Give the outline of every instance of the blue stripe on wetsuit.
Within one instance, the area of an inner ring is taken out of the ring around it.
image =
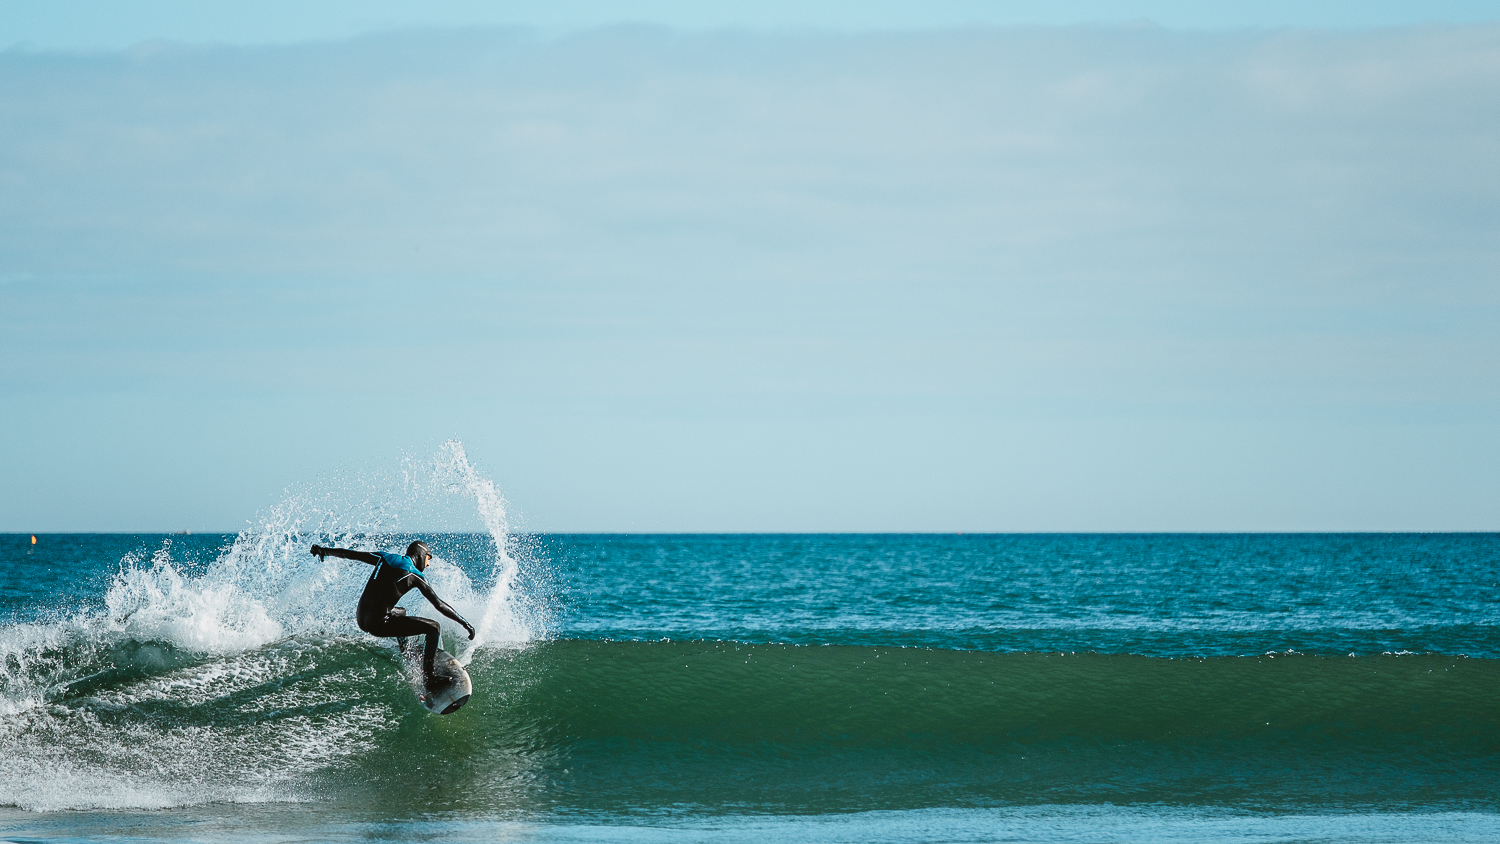
[[[422,573],[414,565],[409,557],[403,555],[380,552],[375,553],[385,564],[425,579]],[[376,574],[378,574],[379,568],[377,567]]]

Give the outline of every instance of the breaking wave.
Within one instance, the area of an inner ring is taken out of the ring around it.
[[[406,462],[399,479],[336,480],[293,492],[203,564],[177,553],[188,541],[168,539],[152,552],[125,554],[99,605],[53,608],[49,616],[0,627],[0,804],[31,809],[161,807],[203,802],[302,799],[310,776],[370,753],[412,702],[402,683],[372,684],[399,675],[387,645],[356,630],[351,619],[369,567],[337,558],[318,559],[307,552],[312,543],[399,552],[410,538],[404,526],[437,513],[467,513],[483,532],[433,536],[435,555],[427,576],[437,592],[478,628],[474,642],[412,592],[407,611],[435,618],[443,625],[445,646],[466,663],[483,651],[520,649],[543,633],[547,615],[542,600],[517,586],[525,551],[508,534],[504,499],[468,460],[461,443],[449,442],[431,460]]]

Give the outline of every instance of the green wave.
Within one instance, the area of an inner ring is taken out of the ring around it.
[[[524,816],[538,812],[806,811],[1111,801],[1269,805],[1490,806],[1500,780],[1500,661],[1436,655],[1337,658],[1291,655],[1204,659],[703,642],[546,641],[515,650],[481,650],[471,665],[475,698],[454,716],[430,716],[415,702],[388,648],[365,639],[287,640],[239,655],[194,659],[147,643],[123,642],[76,666],[75,682],[55,686],[47,703],[8,717],[0,745],[0,802],[31,808],[176,805],[187,802],[276,799],[328,801],[373,812],[449,811]]]
[[[1425,654],[1332,658],[1282,654],[1247,658],[1171,659],[1124,655],[965,652],[917,649],[676,642],[548,642],[491,665],[491,682],[498,684],[488,714],[541,730],[547,741],[605,740],[846,745],[893,744],[1007,746],[1052,741],[1177,743],[1225,739],[1270,740],[1294,733],[1304,742],[1377,745],[1404,737],[1440,737],[1500,751],[1500,661]]]
[[[1259,805],[1489,806],[1500,783],[1500,662],[1433,655],[1332,658],[1280,655],[1249,658],[1173,659],[1091,654],[1002,654],[927,650],[693,642],[571,641],[544,642],[520,652],[487,655],[472,666],[477,701],[449,719],[412,721],[391,750],[396,757],[418,760],[415,772],[374,765],[362,771],[369,795],[409,795],[462,812],[526,805],[556,811],[638,812],[676,807],[822,812],[860,809],[1114,801]]]

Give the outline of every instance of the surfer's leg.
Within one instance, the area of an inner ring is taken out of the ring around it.
[[[427,635],[424,656],[424,672],[427,679],[431,680],[434,676],[435,656],[439,645],[440,627],[436,622],[432,622],[432,629]]]
[[[441,627],[438,623],[429,619],[416,617],[408,617],[402,623],[411,625],[407,632],[403,632],[403,636],[415,637],[422,635],[426,635],[423,663],[424,677],[430,681],[433,677],[436,653],[439,648]]]
[[[425,677],[430,680],[433,675],[436,651],[438,651],[441,628],[436,621],[421,617],[408,616],[404,612],[396,613],[402,608],[396,608],[377,624],[366,630],[374,635],[384,637],[395,637],[404,648],[404,639],[426,636],[423,667]]]
[[[440,626],[435,620],[419,617],[406,616],[390,619],[387,627],[391,632],[383,635],[392,635],[402,638],[413,638],[426,635],[423,665],[424,676],[429,679],[433,676],[435,656],[440,644]]]

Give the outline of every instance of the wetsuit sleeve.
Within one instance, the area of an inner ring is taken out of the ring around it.
[[[422,578],[413,576],[411,578],[415,586],[435,609],[466,628],[470,628],[469,623],[447,604],[439,598],[433,589]]]
[[[381,558],[375,554],[347,549],[331,547],[322,547],[314,545],[309,553],[321,557],[330,556],[353,560],[374,566],[381,562]]]

